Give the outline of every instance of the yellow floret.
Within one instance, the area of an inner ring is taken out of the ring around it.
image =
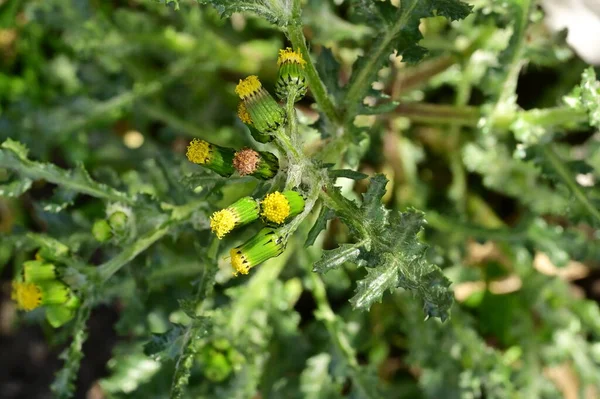
[[[12,299],[16,301],[19,308],[26,311],[30,311],[40,306],[41,302],[41,292],[38,286],[32,283],[13,282],[13,290],[11,296]]]
[[[278,66],[286,62],[296,63],[303,67],[306,63],[301,54],[299,50],[296,52],[289,48],[279,50],[279,55],[277,63]]]
[[[237,218],[234,213],[228,208],[215,212],[210,218],[210,225],[212,230],[216,235],[220,240],[236,226]]]
[[[249,125],[252,124],[252,120],[250,115],[247,110],[246,106],[244,102],[240,102],[238,106],[238,116],[242,122]]]
[[[234,275],[237,275],[238,273],[245,274],[249,274],[249,266],[247,261],[245,257],[238,248],[234,248],[230,250],[231,262],[232,265],[235,270]]]
[[[187,149],[186,156],[188,160],[196,164],[204,164],[209,162],[211,154],[211,144],[203,140],[195,139],[188,145]]]
[[[275,223],[279,224],[283,223],[290,214],[290,206],[289,202],[286,197],[282,194],[277,191],[267,195],[262,202],[262,216],[268,220]]]
[[[235,92],[242,100],[254,94],[259,91],[262,87],[261,83],[256,75],[252,75],[244,79],[239,81],[239,83],[236,87]]]

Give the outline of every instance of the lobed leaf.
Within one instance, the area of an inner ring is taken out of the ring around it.
[[[329,208],[323,205],[317,219],[308,234],[304,246],[306,248],[313,245],[320,232],[326,228],[327,221],[333,218],[335,214],[335,212]]]
[[[347,106],[354,108],[359,107],[372,82],[376,79],[377,73],[387,61],[390,54],[395,51],[398,55],[403,57],[403,61],[409,63],[417,63],[426,56],[427,50],[417,44],[423,37],[419,29],[421,19],[438,15],[454,20],[465,18],[471,11],[472,7],[459,0],[403,0],[398,8],[394,6],[388,1],[353,0],[352,5],[355,12],[360,18],[380,28],[375,40],[371,44],[367,53],[355,62],[351,79],[348,85]],[[348,115],[353,116],[354,112]]]
[[[323,274],[332,269],[339,267],[349,261],[353,261],[357,259],[360,253],[359,247],[364,243],[358,243],[356,244],[343,244],[333,250],[325,251],[321,259],[314,264],[313,271]]]
[[[291,10],[287,4],[283,4],[278,1],[252,0],[198,0],[200,4],[207,4],[212,6],[220,13],[221,17],[229,17],[235,12],[246,12],[255,14],[265,18],[270,22],[276,25],[285,26],[290,22]]]

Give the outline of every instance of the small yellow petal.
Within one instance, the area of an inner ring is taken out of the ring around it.
[[[283,223],[290,214],[290,206],[289,202],[285,196],[277,191],[267,195],[261,203],[262,207],[262,216],[268,220],[275,223],[279,224]]]
[[[195,139],[188,145],[187,149],[186,156],[188,160],[196,164],[203,164],[207,163],[210,159],[211,151],[211,144],[203,140]]]
[[[229,209],[228,208],[215,212],[210,218],[210,222],[211,230],[216,234],[219,239],[221,239],[228,233],[233,230],[236,224],[237,220],[236,215]]]
[[[11,295],[11,298],[16,301],[19,308],[26,311],[30,311],[40,306],[41,302],[41,291],[38,286],[32,283],[13,282],[13,291]]]
[[[252,120],[244,102],[240,102],[238,106],[238,116],[243,123],[246,124],[250,125],[252,124]]]
[[[259,91],[263,87],[260,81],[256,75],[252,75],[244,79],[239,81],[239,83],[236,87],[235,91],[242,100],[254,94]]]
[[[279,55],[277,63],[278,67],[279,66],[286,62],[296,63],[303,67],[306,63],[301,54],[299,50],[296,52],[289,48],[279,50]]]
[[[250,268],[247,261],[245,257],[242,253],[238,248],[234,248],[230,250],[231,262],[232,265],[235,270],[234,275],[236,275],[239,273],[244,274],[248,274]]]

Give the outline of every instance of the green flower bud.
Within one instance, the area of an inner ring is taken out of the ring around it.
[[[106,220],[96,220],[92,228],[92,233],[95,239],[100,242],[105,242],[109,240],[112,236],[112,232],[110,226]]]
[[[278,79],[276,85],[276,92],[280,99],[286,99],[291,93],[295,93],[295,101],[299,100],[305,95],[307,90],[306,79],[304,68],[306,62],[299,51],[295,53],[291,48],[287,48],[284,50],[280,50],[277,63],[279,67]]]
[[[263,87],[257,76],[253,75],[240,81],[235,90],[241,99],[243,103],[253,127],[257,129],[260,133],[266,134],[274,132],[285,123],[286,115],[284,110],[279,106],[275,100]]]
[[[53,328],[57,328],[63,325],[69,321],[75,316],[76,310],[80,305],[80,301],[78,297],[72,294],[65,304],[61,305],[50,305],[46,307],[46,318]]]
[[[27,283],[40,283],[40,282],[56,280],[57,277],[56,268],[54,265],[38,260],[24,262],[23,267],[22,273],[23,277],[23,281]]]
[[[274,230],[269,228],[264,228],[253,237],[245,243],[240,246],[230,250],[231,264],[235,270],[234,275],[240,274],[248,274],[251,268],[271,258],[279,256],[284,250],[286,244],[285,239]]]
[[[210,227],[220,240],[227,234],[235,228],[248,224],[257,219],[258,219],[260,207],[257,201],[251,197],[244,197],[237,201],[233,204],[226,208],[216,212],[210,217]]]
[[[49,323],[52,327],[57,328],[63,325],[72,319],[75,315],[75,311],[59,305],[52,305],[46,307],[46,318]]]
[[[127,214],[121,211],[116,211],[110,215],[108,219],[108,223],[114,232],[115,231],[121,233],[126,231],[127,229],[128,218]]]
[[[233,149],[219,146],[210,143],[203,140],[195,139],[194,138],[187,148],[186,157],[192,162],[203,166],[211,170],[224,177],[228,177],[232,175],[234,171],[232,162],[235,152]]]
[[[244,148],[236,153],[233,162],[235,168],[241,176],[250,175],[260,179],[267,180],[272,178],[277,174],[279,167],[279,160],[274,154],[267,152],[259,152],[249,148]]]
[[[268,134],[264,134],[258,131],[253,125],[250,115],[247,110],[245,103],[243,101],[238,104],[238,116],[243,123],[247,126],[252,136],[257,142],[262,143],[266,143],[270,142],[274,140],[274,136]]]
[[[233,370],[231,365],[226,356],[227,355],[211,345],[208,345],[202,349],[200,358],[203,365],[203,372],[207,379],[215,382],[219,382],[223,381],[229,377]]]
[[[261,201],[261,216],[268,222],[276,224],[281,224],[300,213],[303,211],[305,204],[304,198],[298,193],[295,191],[289,190],[282,193],[277,191],[269,194]]]
[[[72,294],[70,288],[65,284],[59,281],[55,280],[55,281],[44,282],[38,284],[41,292],[41,305],[61,305],[67,303],[70,299]]]

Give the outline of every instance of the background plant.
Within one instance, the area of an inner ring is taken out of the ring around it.
[[[108,397],[251,397],[258,392],[264,397],[559,397],[571,389],[593,395],[598,386],[600,315],[592,291],[582,294],[571,281],[593,272],[598,262],[598,173],[599,84],[594,72],[543,27],[542,14],[533,0],[471,1],[472,7],[458,0],[346,1],[261,0],[151,3],[140,1],[121,6],[93,2],[7,1],[2,6],[0,105],[2,224],[0,263],[7,278],[18,274],[23,263],[38,254],[60,266],[64,279],[83,299],[73,322],[46,334],[53,345],[69,342],[52,388],[56,397],[72,397],[93,308],[118,303],[118,341],[100,386]],[[233,277],[223,254],[259,231],[258,224],[238,230],[219,242],[209,230],[209,215],[248,194],[259,198],[271,190],[297,187],[307,197],[305,211],[283,227],[290,236],[285,253],[253,270],[248,277]],[[293,99],[283,104],[289,120],[272,145],[258,146],[236,116],[238,79],[256,73],[271,90],[277,74],[277,52],[288,45],[302,52],[310,94],[295,106]],[[277,151],[285,166],[275,179],[263,183],[250,177],[224,178],[189,163],[183,153],[193,137],[236,148],[246,146]],[[22,323],[43,323],[43,309],[22,316]],[[555,375],[570,374],[569,385]]]

